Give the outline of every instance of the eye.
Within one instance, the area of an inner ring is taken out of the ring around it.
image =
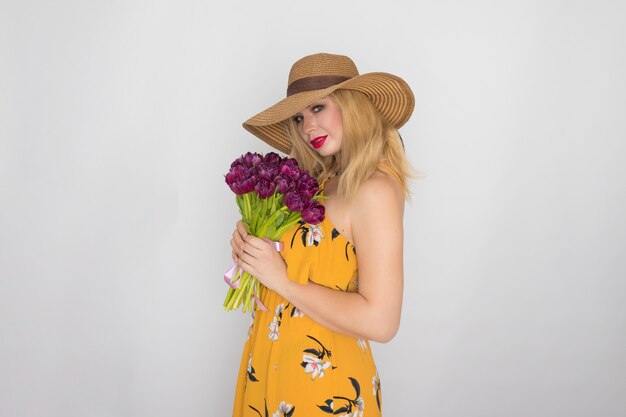
[[[303,120],[303,116],[299,114],[293,117],[293,121],[297,124],[298,124]]]
[[[319,112],[324,109],[325,106],[322,104],[317,104],[319,105],[315,105],[311,107],[313,113]]]

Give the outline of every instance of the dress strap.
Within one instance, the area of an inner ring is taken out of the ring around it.
[[[336,176],[340,173],[338,172],[336,172],[332,174],[323,179],[321,183],[319,184],[319,188],[322,189],[323,189],[327,181]]]

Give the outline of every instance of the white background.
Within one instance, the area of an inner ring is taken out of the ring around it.
[[[237,312],[225,313],[221,306],[226,289],[221,276],[231,260],[228,241],[238,214],[233,198],[222,180],[231,160],[243,152],[270,150],[240,127],[241,122],[283,97],[289,68],[297,58],[319,51],[348,54],[362,72],[385,71],[404,77],[416,93],[415,115],[401,131],[413,165],[426,176],[414,184],[413,202],[406,209],[405,297],[401,331],[391,343],[373,346],[381,376],[386,416],[471,417],[626,416],[626,263],[624,259],[626,223],[626,4],[618,1],[398,1],[394,2],[334,1],[44,1],[2,1],[0,21],[0,417],[109,417],[230,416],[236,376],[248,318]]]

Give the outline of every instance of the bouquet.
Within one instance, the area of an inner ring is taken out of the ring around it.
[[[236,195],[236,202],[240,210],[243,222],[248,232],[256,237],[269,239],[276,244],[276,248],[280,250],[279,240],[283,233],[302,220],[310,224],[319,224],[324,218],[324,206],[319,203],[320,198],[318,182],[304,170],[300,169],[295,158],[284,158],[273,152],[264,155],[248,152],[235,160],[231,165],[229,171],[225,176],[226,183]],[[226,283],[230,286],[223,305],[227,311],[241,307],[243,312],[250,310],[257,304],[260,309],[267,311],[259,299],[261,283],[235,263],[224,276]]]

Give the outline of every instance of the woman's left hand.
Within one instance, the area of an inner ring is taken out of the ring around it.
[[[242,246],[237,252],[238,262],[242,269],[252,275],[268,288],[276,292],[280,293],[282,286],[288,281],[286,264],[282,257],[269,240],[262,239],[251,235],[247,235]]]

